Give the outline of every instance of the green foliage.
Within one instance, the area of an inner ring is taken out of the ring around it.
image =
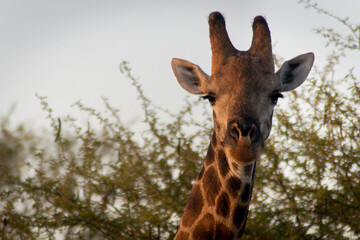
[[[144,120],[136,132],[121,122],[121,112],[110,105],[107,99],[103,99],[106,111],[100,112],[79,102],[73,104],[88,120],[84,123],[73,116],[61,117],[55,116],[45,97],[38,97],[43,109],[47,113],[53,136],[28,129],[25,124],[15,128],[9,126],[10,117],[3,118],[0,123],[0,239],[173,239],[191,189],[202,164],[202,160],[209,142],[212,126],[209,109],[198,99],[192,101],[185,99],[184,107],[175,114],[155,106],[145,95],[139,82],[132,74],[128,63],[124,62],[119,67],[125,77],[131,81],[138,93],[138,98],[144,113]],[[303,88],[287,95],[287,99],[279,104],[275,112],[272,136],[266,143],[266,148],[262,159],[258,165],[252,203],[244,239],[360,239],[360,124],[360,85],[353,68],[340,79],[335,79],[335,69],[340,63],[345,50],[358,50],[359,34],[351,38],[338,38],[335,32],[324,29],[319,31],[329,42],[339,49],[339,53],[330,55],[327,64],[321,69],[316,67]],[[309,7],[314,8],[321,13],[334,17],[310,1],[302,1]],[[357,32],[359,28],[335,17],[346,26],[351,26]]]
[[[142,135],[138,137],[121,122],[119,111],[111,107],[108,100],[104,98],[106,109],[105,113],[99,112],[78,102],[74,104],[81,112],[85,112],[89,120],[83,127],[74,117],[69,117],[62,119],[55,117],[44,96],[39,98],[43,109],[48,115],[54,134],[54,142],[35,135],[31,139],[17,138],[12,149],[9,145],[14,137],[8,134],[9,130],[4,127],[1,142],[10,154],[3,153],[2,158],[11,160],[9,155],[16,157],[15,153],[31,141],[38,143],[27,155],[22,166],[23,178],[14,179],[9,186],[5,187],[0,196],[1,200],[0,216],[3,221],[1,239],[54,239],[58,237],[66,239],[169,239],[173,238],[189,192],[198,173],[202,157],[198,152],[204,152],[205,141],[211,130],[211,124],[199,124],[194,121],[194,108],[197,112],[204,107],[199,106],[200,99],[189,103],[176,115],[159,110],[145,97],[138,81],[132,75],[128,65],[125,61],[121,66],[121,70],[133,84],[138,91],[139,100],[143,107],[145,115]],[[159,121],[159,115],[162,111],[166,116],[167,122]],[[17,135],[22,131],[18,129],[11,134]]]
[[[338,22],[342,24],[342,25],[348,33],[346,34],[342,34],[338,32],[332,28],[328,27],[319,28],[314,31],[323,37],[327,41],[327,45],[334,45],[338,50],[342,51],[347,49],[350,50],[360,50],[360,25],[353,24],[349,22],[349,18],[342,18],[335,15],[319,7],[317,3],[312,0],[300,0],[297,2],[305,4],[305,8],[311,8],[315,10],[320,14],[323,14],[330,17],[334,19]]]

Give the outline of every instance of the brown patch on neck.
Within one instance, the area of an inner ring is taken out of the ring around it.
[[[220,172],[221,176],[225,177],[230,170],[228,160],[226,156],[224,151],[222,149],[218,149],[218,152],[216,156],[217,160],[218,168]]]
[[[207,166],[211,165],[214,161],[215,160],[214,149],[216,148],[217,144],[216,134],[214,131],[213,133],[210,144],[208,148],[208,150],[204,160],[205,166]]]
[[[214,162],[214,157],[215,159],[213,147],[210,143],[210,146],[209,146],[207,154],[204,161],[205,165],[208,166]]]
[[[242,192],[240,197],[241,197],[242,202],[245,203],[249,202],[251,198],[251,187],[250,183],[246,183],[244,187],[243,192]]]
[[[216,224],[215,235],[215,240],[232,240],[234,237],[232,232],[229,228],[224,225],[220,223],[218,223]]]
[[[239,194],[242,182],[240,178],[233,176],[232,176],[227,180],[226,185],[226,187],[230,193],[233,198],[236,198],[238,195]]]
[[[230,200],[228,195],[225,191],[223,192],[222,192],[220,196],[219,196],[217,201],[216,212],[218,215],[223,217],[226,218],[228,217],[230,213],[230,209],[231,205]]]
[[[245,222],[246,217],[247,217],[248,210],[248,206],[243,206],[239,205],[235,207],[233,214],[233,225],[238,229],[242,228],[241,227]]]
[[[215,225],[214,217],[210,214],[206,214],[199,222],[195,228],[193,234],[193,239],[213,239],[214,233],[214,223]]]
[[[221,187],[221,183],[219,179],[219,177],[214,167],[212,166],[208,169],[207,169],[202,179],[203,187],[207,201],[208,205],[210,206],[214,206],[215,204],[215,200],[220,191]]]

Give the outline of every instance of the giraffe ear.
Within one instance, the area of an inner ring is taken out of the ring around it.
[[[199,66],[185,60],[173,58],[171,63],[173,71],[180,85],[187,91],[192,94],[203,94],[202,90],[201,89],[203,84],[208,81],[209,77]]]
[[[284,62],[280,69],[276,72],[276,74],[280,79],[283,84],[283,88],[282,91],[289,91],[294,89],[301,85],[305,80],[309,73],[312,67],[314,60],[314,54],[312,53],[307,53],[302,55],[301,55],[294,58],[288,61]]]

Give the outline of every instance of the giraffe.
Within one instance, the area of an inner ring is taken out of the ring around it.
[[[256,164],[264,147],[264,143],[271,131],[273,110],[279,98],[283,97],[282,92],[293,90],[303,83],[312,68],[314,57],[313,53],[303,54],[283,63],[279,70],[275,73],[272,52],[270,31],[264,17],[258,16],[253,21],[253,36],[251,47],[246,51],[238,51],[231,42],[226,30],[224,17],[218,12],[214,12],[209,15],[209,29],[212,54],[211,75],[207,75],[199,66],[182,59],[172,59],[172,65],[173,71],[180,85],[189,93],[201,95],[210,102],[213,112],[214,129],[208,150],[204,160],[204,164],[194,184],[187,203],[176,235],[174,240],[195,239],[240,239],[244,231],[253,188]]]

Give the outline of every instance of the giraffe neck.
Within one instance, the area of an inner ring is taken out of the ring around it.
[[[221,144],[219,144],[214,133],[204,161],[204,165],[196,180],[189,198],[175,239],[177,240],[186,239],[236,239],[241,238],[245,227],[248,210],[250,203],[256,163],[256,160],[245,163],[241,163],[227,157]]]

